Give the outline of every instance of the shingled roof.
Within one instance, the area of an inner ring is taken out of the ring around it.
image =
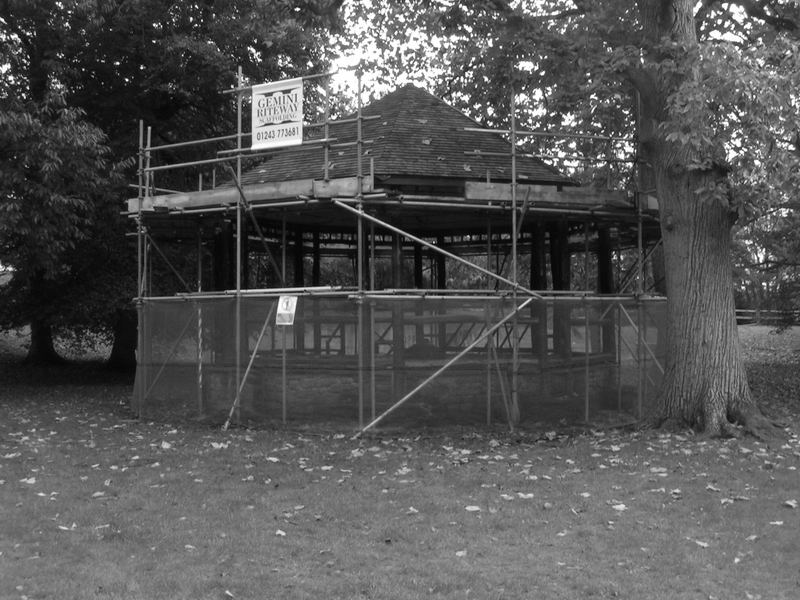
[[[362,111],[362,137],[363,141],[362,174],[374,173],[376,183],[443,181],[485,181],[488,177],[493,181],[511,181],[511,145],[499,134],[467,130],[480,127],[478,123],[425,90],[409,84],[364,107]],[[321,179],[324,174],[324,154],[321,146],[302,146],[298,148],[276,152],[256,167],[245,172],[242,178],[242,185],[303,179]],[[336,139],[329,151],[329,178],[353,177],[357,174],[356,146],[335,147],[338,144],[356,141],[356,125],[350,117],[351,122],[331,123],[329,137]],[[540,160],[526,157],[517,157],[517,180],[521,183],[570,185],[572,181]],[[321,136],[321,131],[311,131],[308,139]]]

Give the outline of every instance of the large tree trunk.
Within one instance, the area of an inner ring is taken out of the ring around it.
[[[39,320],[35,320],[30,323],[31,341],[24,363],[35,365],[51,365],[63,362],[63,358],[59,356],[54,347],[52,331],[50,324]]]
[[[743,365],[736,323],[730,258],[731,222],[729,208],[715,199],[700,199],[694,192],[702,176],[681,175],[658,169],[657,182],[660,202],[667,292],[667,359],[660,403],[660,417],[692,425],[713,435],[731,434],[730,422],[749,423],[758,412],[751,395]]]
[[[741,423],[757,434],[766,435],[768,423],[756,406],[750,392],[742,360],[735,317],[731,262],[731,208],[723,193],[697,193],[701,189],[726,189],[726,173],[713,165],[705,170],[691,169],[702,157],[688,144],[670,140],[660,126],[669,117],[667,99],[683,85],[698,76],[693,67],[665,74],[647,66],[633,77],[641,96],[640,136],[644,157],[654,169],[664,245],[668,319],[667,326],[667,357],[662,389],[659,397],[657,421],[677,421],[713,435],[727,435],[737,432],[731,423]],[[693,26],[693,0],[640,0],[639,5],[645,36],[651,45],[647,58],[656,62],[664,58],[660,44],[666,39],[683,47],[686,57],[697,44]]]

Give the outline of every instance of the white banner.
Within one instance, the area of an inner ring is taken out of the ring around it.
[[[303,87],[301,78],[263,84],[252,87],[252,107],[251,150],[280,147],[301,144],[303,139]]]

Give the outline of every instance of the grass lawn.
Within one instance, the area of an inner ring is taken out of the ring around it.
[[[352,441],[349,431],[331,431],[318,428],[220,431],[195,425],[140,422],[129,414],[130,381],[102,374],[91,363],[44,371],[22,368],[14,339],[0,344],[0,599],[232,599],[592,598],[800,599],[800,331],[776,335],[759,326],[741,329],[753,389],[769,413],[786,422],[785,439],[770,448],[752,439],[710,440],[684,432],[615,430],[590,427],[518,432],[512,436],[501,429],[391,431]]]

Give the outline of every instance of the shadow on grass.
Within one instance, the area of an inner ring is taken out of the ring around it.
[[[68,360],[56,365],[32,365],[25,363],[23,359],[17,357],[11,358],[3,356],[0,360],[0,378],[6,386],[11,385],[22,385],[39,387],[81,385],[123,385],[132,386],[135,374],[110,368],[101,360]]]

